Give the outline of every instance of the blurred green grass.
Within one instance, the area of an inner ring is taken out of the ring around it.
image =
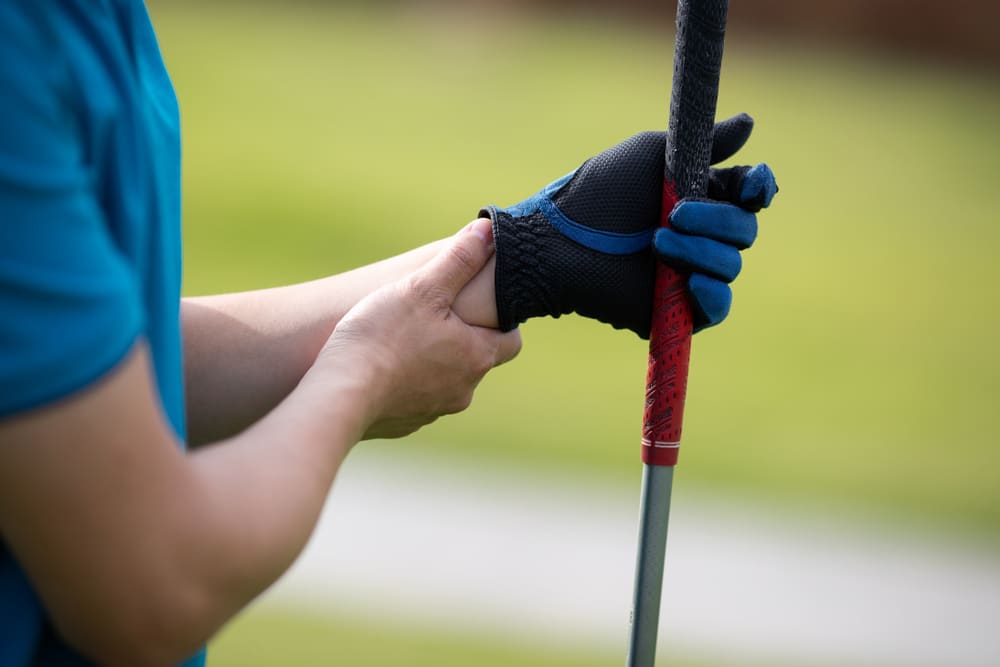
[[[741,44],[734,35],[728,46],[718,114],[750,111],[759,122],[740,160],[770,162],[783,190],[762,217],[760,241],[747,255],[730,320],[695,339],[681,466],[684,481],[731,493],[776,497],[798,505],[829,505],[1000,538],[1000,456],[997,451],[1000,356],[996,350],[997,225],[1000,82],[904,63]],[[672,42],[663,35],[585,19],[559,22],[458,13],[379,12],[310,5],[253,4],[236,12],[221,5],[159,3],[151,8],[181,102],[185,145],[185,291],[189,293],[247,289],[307,279],[357,266],[453,232],[486,203],[510,204],[634,131],[664,126]],[[571,317],[526,323],[522,357],[485,380],[470,411],[424,429],[411,445],[434,455],[478,460],[485,466],[527,466],[635,488],[646,346],[632,335]]]
[[[619,652],[597,651],[580,646],[558,647],[499,638],[496,634],[482,635],[444,628],[420,628],[381,620],[350,618],[342,614],[320,613],[264,605],[266,609],[257,609],[239,616],[224,629],[208,649],[208,663],[214,667],[272,667],[276,665],[291,665],[297,667],[327,667],[333,665],[364,667],[431,665],[438,667],[603,667],[622,663],[623,655]],[[664,658],[671,667],[724,667],[723,664],[674,654]],[[760,662],[726,662],[725,667],[756,667]],[[809,663],[809,667],[830,664],[820,660]],[[767,662],[768,667],[783,667],[784,663]]]
[[[475,665],[482,667],[597,667],[618,662],[618,656],[520,645],[495,637],[475,637],[465,633],[442,630],[416,629],[412,626],[373,621],[365,622],[334,615],[282,610],[267,610],[242,615],[225,628],[209,649],[209,663],[216,667],[272,667],[276,665],[293,665],[297,667],[316,667],[334,665],[349,665],[353,667],[373,667],[385,665],[436,665],[440,667]]]

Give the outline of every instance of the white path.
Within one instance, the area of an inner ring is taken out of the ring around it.
[[[550,642],[624,650],[634,568],[638,492],[585,489],[537,477],[513,476],[476,469],[430,467],[410,457],[391,462],[362,446],[343,468],[316,535],[292,571],[266,595],[265,604],[289,604],[352,609],[397,620],[492,632],[530,642]],[[660,635],[661,651],[738,661],[893,667],[1000,667],[1000,551],[984,547],[951,545],[917,535],[739,502],[708,498],[685,490],[680,467],[671,516]]]

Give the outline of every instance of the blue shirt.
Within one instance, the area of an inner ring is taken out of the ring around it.
[[[116,366],[139,338],[148,342],[163,410],[182,443],[185,431],[179,314],[181,267],[180,238],[180,141],[177,103],[145,8],[140,0],[10,0],[0,3],[0,419],[47,404],[85,388]],[[0,539],[0,667],[39,665],[78,666],[88,664],[61,642],[21,568]],[[185,665],[204,665],[203,652]]]

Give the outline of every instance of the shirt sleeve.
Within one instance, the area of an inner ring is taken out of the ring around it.
[[[46,32],[33,3],[0,3],[0,139],[0,417],[41,406],[90,385],[116,365],[130,349],[142,326],[138,281],[133,268],[117,248],[102,208],[85,123],[75,106],[68,61]]]

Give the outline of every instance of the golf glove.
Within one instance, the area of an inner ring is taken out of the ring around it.
[[[729,284],[741,270],[740,250],[750,247],[757,234],[756,212],[767,206],[778,189],[773,174],[765,164],[710,170],[707,200],[681,200],[670,215],[671,229],[659,229],[666,132],[640,133],[584,162],[578,169],[546,186],[534,196],[506,208],[486,207],[479,214],[492,220],[496,250],[496,297],[500,329],[509,331],[531,317],[560,315],[572,312],[636,332],[642,339],[650,336],[655,261],[659,260],[690,274],[688,284],[696,331],[720,323],[728,314],[732,298]],[[754,121],[743,113],[714,126],[712,164],[735,155],[749,137]]]

